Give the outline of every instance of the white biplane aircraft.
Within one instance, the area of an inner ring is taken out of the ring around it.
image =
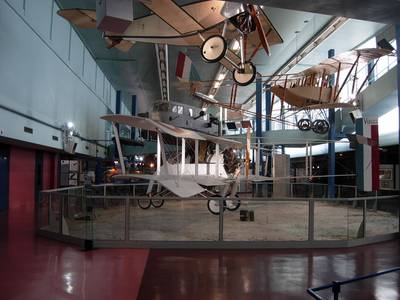
[[[140,0],[139,2],[150,10],[152,14],[132,20],[127,23],[117,18],[109,18],[105,21],[99,19],[99,11],[76,8],[72,9],[62,9],[58,11],[59,15],[78,27],[87,29],[92,28],[102,30],[110,49],[114,47],[127,52],[132,46],[134,42],[140,42],[184,46],[196,46],[200,48],[203,59],[208,62],[219,62],[229,70],[233,72],[233,78],[238,85],[246,86],[255,80],[256,68],[250,61],[262,46],[267,55],[270,55],[270,45],[282,43],[282,39],[264,12],[259,6],[225,1],[201,1],[181,6],[170,0]],[[232,46],[236,40],[239,44],[239,49],[234,50]]]
[[[255,182],[273,180],[273,178],[264,176],[250,175],[248,173],[244,176],[239,175],[240,171],[240,165],[236,166],[229,175],[224,168],[225,158],[222,154],[224,149],[234,149],[242,147],[242,143],[232,140],[186,129],[180,128],[155,120],[147,118],[122,115],[106,115],[101,118],[112,123],[122,174],[113,176],[116,179],[127,180],[147,180],[150,182],[147,192],[150,195],[156,182],[171,193],[181,198],[186,198],[198,195],[204,196],[209,195],[213,195],[211,191],[211,187],[220,187],[220,196],[234,198],[237,192],[239,180],[245,180]],[[126,171],[121,148],[118,131],[115,123],[127,125],[136,128],[152,131],[157,133],[157,169],[156,174],[127,174]],[[180,153],[181,159],[177,159],[174,165],[168,162],[163,136],[168,135],[182,140],[182,145]],[[206,141],[215,144],[215,153],[205,162],[199,164],[199,141]],[[186,163],[185,144],[187,140],[194,140],[195,144],[194,151],[194,163]],[[207,205],[211,213],[219,214],[219,201],[209,200]],[[233,199],[226,201],[226,208],[232,210],[237,209],[241,203]],[[150,207],[150,199],[147,206]]]

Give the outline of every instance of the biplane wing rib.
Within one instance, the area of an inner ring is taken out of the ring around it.
[[[149,0],[141,0],[140,2],[145,6],[152,11],[163,20],[181,34],[183,34],[196,31],[200,31],[204,29],[194,18],[172,0],[159,0],[155,1]]]
[[[340,70],[343,70],[352,67],[357,60],[358,55],[359,57],[359,63],[366,63],[369,61],[392,53],[392,51],[387,49],[375,48],[364,48],[366,49],[361,49],[349,51],[340,54],[331,58],[325,60],[319,64],[303,71],[299,73],[299,75],[306,76],[317,74],[323,74],[328,75],[335,74],[338,70],[340,64]]]

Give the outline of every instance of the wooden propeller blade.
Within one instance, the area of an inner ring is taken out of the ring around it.
[[[57,14],[62,17],[68,21],[72,24],[80,28],[87,29],[96,29],[96,11],[94,10],[87,10],[75,8],[73,9],[62,9],[57,11]]]
[[[257,12],[254,6],[250,4],[248,7],[250,14],[256,25],[257,31],[262,45],[267,55],[270,56],[271,53],[270,50],[269,44],[266,38],[266,35],[263,28],[261,23],[257,15]]]

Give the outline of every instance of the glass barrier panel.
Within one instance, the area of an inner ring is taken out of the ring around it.
[[[314,206],[314,240],[348,240],[348,222],[349,204],[347,201],[325,200],[316,200]]]
[[[394,198],[392,199],[375,199],[367,201],[367,210],[366,233],[366,237],[399,232],[399,198]]]
[[[302,198],[306,198],[310,197],[311,193],[311,188],[310,184],[306,183],[293,183],[292,186],[292,193],[293,197]]]
[[[53,192],[46,195],[47,200],[41,204],[41,217],[40,217],[43,222],[44,223],[40,225],[40,229],[56,233],[60,233],[60,229],[61,207],[63,198],[67,196],[60,193]]]
[[[42,193],[44,192],[40,193],[40,199],[37,210],[37,228],[39,229],[43,229],[49,226],[50,216],[50,205],[49,207],[50,199],[50,193]]]
[[[347,213],[347,221],[348,227],[347,225],[348,233],[348,239],[356,239],[363,238],[364,236],[363,229],[364,231],[363,222],[363,207],[364,201],[362,200],[353,200],[355,201],[350,201],[348,202]]]
[[[92,227],[92,234],[94,240],[125,240],[125,212],[126,200],[118,198],[108,198],[100,197],[98,198],[90,198],[90,205],[88,209],[91,214],[91,216],[89,220]]]
[[[130,240],[165,241],[214,241],[218,240],[219,232],[219,217],[209,212],[206,199],[198,199],[194,200],[181,198],[165,200],[146,198],[140,199],[133,199],[130,204],[129,233]]]
[[[224,223],[223,232],[224,240],[231,241],[299,241],[308,239],[308,201],[284,201],[270,200],[269,199],[256,201],[240,200],[240,206],[236,210],[232,211],[237,205],[237,200],[226,200],[226,209],[224,212]]]
[[[63,209],[62,232],[65,235],[71,236],[83,239],[87,238],[86,237],[86,224],[91,218],[90,214],[88,214],[86,207],[86,201],[88,200],[80,195],[76,195],[70,194],[66,197],[64,197]]]

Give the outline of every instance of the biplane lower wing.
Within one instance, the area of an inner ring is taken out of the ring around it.
[[[134,179],[139,179],[157,182],[165,188],[177,196],[183,198],[192,197],[201,193],[205,191],[200,185],[189,176],[165,175],[159,175],[137,174],[126,174],[124,175],[115,175],[114,178],[117,179],[127,180]]]
[[[279,85],[271,86],[271,92],[278,96],[281,100],[282,99],[289,104],[296,107],[302,107],[327,103],[332,99],[332,87],[324,87],[302,86],[289,88],[285,88]]]

